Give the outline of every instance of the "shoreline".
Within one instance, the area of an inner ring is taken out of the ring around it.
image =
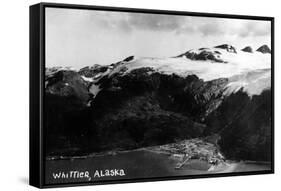
[[[48,156],[44,159],[47,161],[73,160],[78,159],[88,159],[96,157],[112,156],[120,154],[124,154],[126,153],[142,151],[149,152],[157,154],[161,154],[166,155],[170,158],[173,158],[172,154],[165,151],[159,151],[161,150],[155,151],[157,150],[152,150],[151,147],[143,147],[145,148],[141,148],[130,150],[109,151],[97,153],[92,153],[87,155],[75,156]],[[272,163],[269,161],[262,161],[244,160],[228,160],[226,159],[224,163],[225,164],[230,165],[234,163],[238,164],[239,163],[256,164],[269,165]],[[195,159],[190,159],[193,160],[197,160]],[[215,166],[217,165],[213,165],[211,166]]]

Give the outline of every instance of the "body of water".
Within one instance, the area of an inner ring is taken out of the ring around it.
[[[93,156],[78,158],[66,159],[46,160],[45,180],[47,184],[82,182],[92,181],[92,182],[104,180],[118,180],[142,178],[181,176],[202,174],[223,173],[235,172],[256,171],[261,171],[270,170],[271,166],[270,164],[250,162],[234,162],[228,161],[224,164],[221,164],[217,166],[212,166],[204,161],[196,160],[191,160],[189,161],[179,169],[176,169],[179,163],[179,159],[177,157],[162,153],[158,153],[144,150],[137,150],[133,151],[123,152],[112,155]],[[101,176],[105,174],[108,169],[110,176]],[[118,173],[123,170],[120,176]],[[113,173],[117,171],[117,175]]]

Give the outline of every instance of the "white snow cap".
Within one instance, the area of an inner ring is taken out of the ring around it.
[[[263,54],[259,52],[249,53],[239,50],[235,53],[227,51],[226,49],[216,48],[211,48],[207,49],[213,52],[218,50],[221,54],[220,57],[225,63],[208,60],[192,60],[183,56],[170,58],[135,58],[130,61],[121,63],[111,71],[109,75],[116,73],[120,73],[120,71],[125,71],[123,75],[135,69],[146,67],[150,67],[159,72],[167,74],[176,74],[184,77],[188,75],[194,74],[205,81],[208,81],[220,78],[229,78],[230,82],[225,90],[227,90],[226,94],[230,94],[242,89],[250,95],[260,94],[263,89],[270,88],[271,84],[271,54]],[[198,53],[202,50],[191,50]]]
[[[114,69],[111,73],[116,73],[126,66],[127,70],[126,73],[139,68],[146,67],[150,67],[157,71],[165,73],[170,74],[174,73],[179,75],[184,76],[191,74],[195,74],[200,78],[206,81],[221,78],[226,78],[246,72],[252,71],[258,69],[266,69],[271,68],[271,54],[264,54],[257,52],[251,54],[241,51],[237,51],[237,54],[232,53],[222,49],[212,48],[213,50],[221,51],[221,58],[228,63],[213,62],[209,60],[205,61],[197,60],[191,60],[187,58],[183,57],[169,58],[138,58],[133,60],[129,62],[125,62]]]

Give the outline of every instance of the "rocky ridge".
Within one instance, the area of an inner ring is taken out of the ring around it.
[[[264,46],[259,47],[256,51],[266,54],[267,53],[271,54],[271,50],[270,49],[267,45],[262,45]]]

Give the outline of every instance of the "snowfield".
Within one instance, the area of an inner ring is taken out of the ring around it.
[[[189,59],[184,56],[172,58],[135,58],[128,62],[124,62],[116,67],[110,72],[110,76],[117,73],[124,75],[136,69],[147,67],[153,68],[157,72],[168,74],[176,74],[184,77],[188,75],[194,74],[205,81],[208,81],[220,78],[229,78],[229,83],[225,89],[225,95],[230,95],[231,93],[235,93],[241,89],[249,94],[250,96],[255,95],[259,95],[262,91],[271,87],[271,54],[264,54],[260,52],[249,53],[242,51],[237,51],[237,53],[228,52],[227,50],[216,48],[212,48],[211,51],[217,51],[221,52],[220,59],[224,60],[224,63],[208,60],[204,61],[198,60],[193,60]],[[197,53],[201,50],[193,50]]]
[[[128,62],[124,62],[114,69],[110,74],[119,73],[123,68],[127,68],[126,74],[133,70],[144,67],[150,67],[159,72],[170,74],[174,73],[183,76],[194,74],[205,81],[209,81],[214,79],[223,78],[228,78],[232,76],[241,74],[258,69],[266,69],[271,68],[271,54],[263,54],[259,52],[251,53],[240,51],[235,54],[222,49],[213,49],[221,52],[221,58],[228,63],[222,63],[210,61],[198,61],[187,59],[186,57],[168,58],[137,58],[133,60]]]

